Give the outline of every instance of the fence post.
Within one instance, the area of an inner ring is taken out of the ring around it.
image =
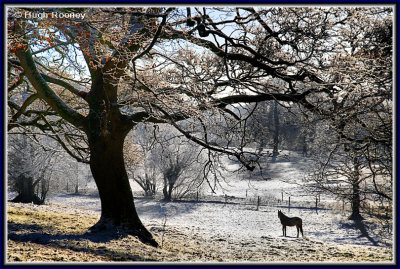
[[[199,192],[197,190],[196,199],[198,202],[199,200]]]
[[[290,203],[291,199],[290,201],[290,195],[288,199],[289,209],[291,205],[291,201]]]
[[[257,212],[259,210],[260,202],[260,198],[258,195],[257,202],[257,210],[256,208]]]
[[[281,200],[283,204],[283,191],[281,194]]]
[[[318,196],[316,196],[315,207],[316,212],[318,215]]]

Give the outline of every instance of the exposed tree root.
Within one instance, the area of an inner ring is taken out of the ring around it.
[[[108,219],[100,219],[96,224],[89,228],[90,232],[93,233],[108,231],[118,237],[122,237],[130,235],[137,237],[142,243],[155,247],[159,247],[159,245],[150,232],[144,227],[142,223],[134,223],[136,224],[128,223],[124,223],[120,225],[115,225],[112,220]]]
[[[15,197],[15,198],[11,200],[11,202],[20,203],[35,203],[33,204],[39,205],[43,204],[44,201],[40,199],[37,195],[32,195],[26,196],[28,195],[19,194],[19,195]]]

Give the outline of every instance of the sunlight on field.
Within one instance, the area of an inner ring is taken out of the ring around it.
[[[63,207],[56,204],[52,205],[39,207],[29,204],[8,204],[8,229],[7,262],[26,262],[30,261],[51,262],[85,262],[100,261],[149,262],[153,261],[164,262],[259,262],[263,263],[276,262],[392,262],[392,247],[377,247],[357,245],[340,244],[318,241],[310,238],[278,237],[263,236],[255,238],[237,239],[232,236],[221,236],[208,237],[202,232],[195,229],[181,227],[177,228],[169,225],[164,226],[154,221],[146,224],[162,247],[156,249],[143,244],[134,237],[121,234],[117,237],[107,233],[87,233],[87,228],[94,224],[97,218],[84,211],[76,210],[72,213],[62,212]]]

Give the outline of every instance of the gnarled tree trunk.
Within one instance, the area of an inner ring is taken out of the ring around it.
[[[112,105],[116,100],[116,96],[112,95],[113,89],[109,88],[105,85],[101,75],[98,80],[93,84],[89,99],[90,111],[88,116],[89,122],[89,127],[87,132],[90,151],[90,168],[99,192],[101,203],[101,217],[98,223],[91,228],[92,231],[121,228],[128,233],[136,236],[143,242],[155,246],[159,246],[153,238],[151,234],[145,227],[140,220],[135,207],[132,191],[129,182],[124,162],[123,151],[124,140],[127,134],[132,127],[132,123],[126,120],[117,107]]]
[[[101,136],[96,139],[90,140],[91,157],[90,162],[90,167],[99,192],[101,203],[101,217],[98,223],[91,228],[92,231],[108,229],[112,229],[120,227],[130,234],[137,236],[143,242],[155,246],[159,246],[150,233],[143,225],[136,211],[133,196],[124,164],[123,153],[123,137],[118,136],[104,137]]]
[[[35,193],[35,188],[38,183],[41,180],[38,180],[34,181],[33,178],[24,175],[20,175],[18,179],[17,186],[18,184],[18,194],[15,198],[11,200],[12,202],[21,203],[33,203],[39,205],[43,204],[44,203],[44,199],[40,199]]]

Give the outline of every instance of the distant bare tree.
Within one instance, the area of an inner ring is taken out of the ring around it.
[[[379,18],[384,12],[377,12],[373,15],[380,19],[374,24],[369,24],[360,18],[368,19],[362,14],[355,10],[351,19],[352,27],[345,29],[339,39],[341,41],[336,46],[340,48],[346,48],[346,52],[334,56],[332,60],[331,75],[333,80],[336,84],[335,88],[341,92],[339,98],[329,105],[330,109],[337,113],[320,115],[325,124],[325,130],[319,130],[319,142],[316,143],[315,150],[320,153],[319,164],[319,170],[316,175],[317,186],[350,200],[352,207],[351,219],[360,219],[360,208],[362,199],[380,200],[387,204],[391,204],[393,198],[392,151],[393,102],[392,97],[393,78],[392,69],[392,21],[385,17]],[[337,180],[339,184],[328,184],[333,180]],[[321,104],[321,108],[327,106],[327,104]]]
[[[145,192],[145,196],[150,197],[154,197],[156,193],[157,179],[159,172],[151,159],[152,157],[152,151],[156,142],[153,132],[153,125],[142,124],[137,126],[128,138],[124,150],[125,161],[128,174],[143,190]]]
[[[16,202],[41,204],[45,201],[49,188],[49,182],[52,169],[50,168],[54,163],[56,152],[51,150],[44,150],[44,148],[39,145],[40,141],[34,141],[27,137],[22,135],[12,135],[9,137],[8,168],[9,184],[12,190],[17,192],[19,194],[11,201]]]
[[[125,147],[125,152],[130,154],[126,158],[128,167],[134,166],[130,174],[134,180],[144,191],[146,196],[155,196],[158,185],[162,187],[162,193],[165,200],[169,201],[176,198],[181,198],[193,193],[196,193],[202,183],[205,162],[199,147],[188,141],[174,129],[165,125],[156,126],[145,124],[138,126],[133,136],[134,147],[130,146]]]
[[[169,201],[174,198],[181,198],[191,193],[196,193],[203,181],[203,168],[204,162],[200,157],[200,152],[198,151],[198,147],[185,143],[180,142],[175,139],[173,144],[161,149],[158,165],[162,175],[163,183],[163,192],[164,200]]]
[[[351,206],[351,213],[348,219],[359,220],[363,219],[360,211],[366,206],[373,205],[378,208],[381,204],[385,208],[389,209],[392,201],[392,179],[391,168],[385,165],[389,165],[391,156],[385,148],[377,148],[372,145],[360,144],[359,141],[351,143],[335,135],[336,130],[332,130],[325,125],[318,127],[318,136],[313,147],[313,153],[311,157],[315,160],[315,167],[312,168],[313,172],[306,177],[305,181],[309,187],[317,192],[325,192],[333,195],[339,200],[348,202]],[[372,150],[373,157],[369,155]]]

